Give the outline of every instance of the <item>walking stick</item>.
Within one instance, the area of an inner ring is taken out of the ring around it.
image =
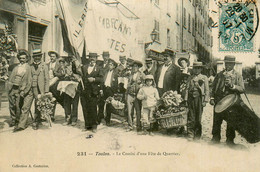
[[[29,110],[29,113],[31,117],[32,121],[35,119],[33,118],[31,110]]]

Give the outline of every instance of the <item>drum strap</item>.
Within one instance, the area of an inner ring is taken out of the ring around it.
[[[251,110],[255,113],[255,111],[254,111],[252,106],[248,98],[246,92],[245,94],[245,90],[244,89],[244,94],[250,106]]]

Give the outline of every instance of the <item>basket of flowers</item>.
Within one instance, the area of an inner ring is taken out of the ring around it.
[[[188,109],[184,106],[183,101],[180,94],[177,94],[177,92],[170,91],[166,91],[162,96],[156,109],[155,114],[156,119],[159,124],[161,128],[166,129],[177,127],[184,126],[187,124],[187,119]]]
[[[52,96],[52,93],[47,93],[43,95],[38,95],[37,108],[41,113],[41,117],[47,121],[49,125],[50,128],[52,126],[51,121],[51,117],[49,116],[53,113],[53,109],[55,104],[56,99]]]
[[[114,107],[115,111],[113,112],[116,112],[116,115],[123,116],[124,116],[125,104],[123,101],[123,94],[121,94],[117,93],[119,94],[114,94],[114,96],[112,97],[108,97],[106,100],[106,104],[110,104]]]

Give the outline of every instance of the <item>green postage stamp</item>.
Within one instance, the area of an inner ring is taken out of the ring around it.
[[[258,11],[255,0],[247,0],[243,2],[228,3],[222,2],[224,3],[219,3],[219,51],[226,52],[254,52],[254,37],[258,27],[259,18],[258,17]]]

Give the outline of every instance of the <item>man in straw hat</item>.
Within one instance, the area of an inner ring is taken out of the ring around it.
[[[136,114],[137,132],[141,132],[141,120],[140,122],[141,116],[141,101],[137,99],[137,94],[139,90],[143,84],[145,76],[139,69],[143,66],[142,62],[139,61],[134,59],[132,67],[132,71],[129,77],[127,89],[127,100],[128,118],[128,122],[129,128],[126,130],[129,131],[133,130],[133,122],[134,108],[136,112]]]
[[[57,90],[57,84],[58,78],[56,74],[57,74],[57,71],[59,67],[59,63],[58,58],[59,60],[60,56],[56,51],[49,51],[48,54],[50,58],[50,62],[47,64],[49,69],[50,88],[50,91],[57,100],[57,95],[58,97],[60,93]],[[54,106],[51,116],[52,121],[53,121],[56,119],[54,118],[56,106],[56,100]]]
[[[164,57],[164,64],[157,69],[156,75],[155,79],[159,93],[159,94],[161,97],[163,93],[170,90],[177,91],[179,90],[180,82],[180,73],[181,75],[180,69],[178,66],[173,63],[174,54],[173,51],[166,49],[162,54]]]
[[[32,74],[32,88],[35,100],[35,107],[36,107],[38,99],[38,95],[48,93],[49,91],[49,75],[48,66],[43,62],[42,61],[42,56],[43,54],[40,49],[37,49],[33,50],[33,62],[31,66]],[[41,116],[40,111],[36,108],[35,109],[35,114],[33,126],[33,129],[36,130],[38,129],[38,126],[41,121]]]
[[[103,89],[104,96],[104,100],[105,100],[109,97],[113,97],[116,92],[117,94],[118,90],[118,73],[117,68],[116,70],[117,65],[116,61],[112,59],[109,59],[108,65],[109,63],[108,69],[104,74],[104,82],[102,87]],[[115,113],[115,110],[111,104],[107,104],[106,107],[106,115],[105,119],[107,127],[108,126],[110,126],[111,114],[112,112]],[[104,103],[103,106],[103,107],[99,110],[104,109]]]
[[[82,78],[84,87],[81,93],[81,94],[80,98],[84,117],[85,125],[85,129],[82,131],[92,130],[93,134],[97,132],[98,118],[97,111],[98,99],[100,95],[100,85],[102,84],[103,80],[103,72],[101,71],[101,67],[96,64],[98,55],[95,53],[90,52],[88,56],[89,58],[89,64],[83,66],[82,69],[82,74],[83,72]]]
[[[146,70],[144,70],[144,74],[147,75],[153,75],[154,77],[156,70],[156,66],[153,61],[152,56],[148,56],[145,60],[146,68]]]
[[[204,108],[209,100],[209,89],[208,80],[207,76],[201,74],[202,69],[203,65],[202,62],[194,62],[193,65],[193,75],[190,76],[188,80],[187,85],[186,92],[184,100],[187,101],[189,110],[188,114],[187,131],[188,135],[187,135],[189,140],[198,139],[200,139],[202,133],[201,118],[203,110],[203,106]]]
[[[229,55],[228,55],[224,57],[225,69],[217,74],[213,82],[212,87],[212,93],[210,103],[212,105],[216,105],[221,99],[230,94],[232,94],[236,93],[240,94],[244,92],[244,86],[243,79],[242,75],[235,71],[234,67],[236,62],[235,60],[235,56]],[[212,142],[215,143],[219,143],[221,138],[221,126],[222,122],[227,114],[223,112],[224,113],[220,113],[216,114],[214,111],[213,125],[212,134],[213,135]],[[231,125],[227,122],[226,136],[227,138],[226,143],[231,146],[234,145],[235,131]]]
[[[119,58],[120,63],[117,67],[117,69],[119,76],[122,76],[122,71],[127,67],[127,63],[126,56],[124,56],[120,55]]]
[[[8,90],[9,106],[11,118],[12,122],[8,125],[11,127],[15,125],[14,132],[17,132],[25,129],[26,128],[26,124],[31,106],[33,98],[33,95],[31,87],[32,83],[31,69],[29,64],[27,63],[30,58],[30,57],[29,53],[25,50],[19,50],[17,56],[20,62],[20,64],[18,65],[13,69],[8,82]]]

